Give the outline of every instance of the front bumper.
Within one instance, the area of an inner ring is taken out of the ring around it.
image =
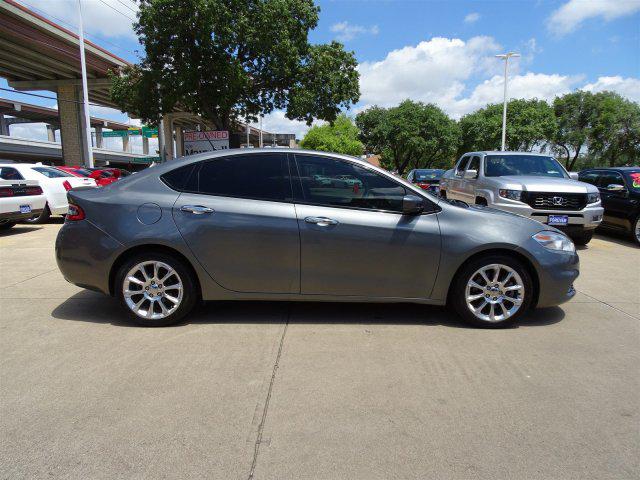
[[[537,307],[547,307],[559,305],[568,301],[575,296],[576,292],[573,285],[579,274],[579,258],[577,253],[558,252],[547,249],[531,239],[527,247],[520,252],[532,255],[538,276],[538,290]]]
[[[55,249],[56,261],[61,272],[66,280],[80,287],[98,291],[109,294],[109,273],[118,253],[123,248],[122,244],[86,220],[71,222],[67,221],[60,230],[56,239]]]
[[[489,205],[493,208],[513,213],[536,220],[544,224],[548,224],[549,215],[566,215],[568,218],[568,223],[566,227],[570,230],[592,230],[599,226],[602,221],[604,210],[600,202],[588,205],[583,209],[578,211],[574,210],[549,210],[535,209],[528,205],[521,202],[513,201],[509,201],[505,199],[500,199],[502,200]]]

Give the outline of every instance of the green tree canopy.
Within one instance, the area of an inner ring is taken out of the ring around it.
[[[362,155],[364,151],[364,147],[362,143],[358,138],[358,129],[351,120],[346,115],[342,114],[332,124],[328,124],[312,127],[307,133],[301,142],[301,147],[307,149],[339,153],[356,156]]]
[[[360,137],[369,152],[382,155],[383,166],[396,170],[401,176],[409,168],[423,168],[449,165],[457,149],[459,134],[457,124],[435,105],[405,100],[399,106],[387,109],[375,106],[357,115],[356,123],[360,131]]]
[[[156,123],[161,114],[173,111],[176,106],[204,117],[220,129],[228,129],[235,121],[247,118],[255,121],[260,114],[266,114],[276,109],[286,109],[287,118],[311,122],[315,118],[333,121],[341,111],[359,100],[359,78],[354,55],[337,42],[321,45],[310,45],[307,32],[317,26],[319,9],[312,0],[152,0],[139,0],[138,20],[134,27],[146,54],[140,63],[112,75],[111,96],[121,109],[138,114],[144,122]]]
[[[534,147],[543,145],[553,140],[556,129],[556,121],[553,109],[543,100],[531,99],[533,100],[515,99],[508,102],[507,111],[507,122],[506,145],[508,150],[519,151],[531,151]],[[486,107],[476,111],[461,118],[460,123],[461,137],[460,152],[483,150],[499,150],[501,145],[503,104],[491,104]]]
[[[572,170],[583,148],[586,144],[591,135],[591,130],[595,104],[594,98],[591,93],[579,90],[573,93],[571,93],[555,98],[553,104],[554,113],[556,118],[557,126],[554,137],[554,142],[558,149],[565,157],[565,165],[568,170]]]

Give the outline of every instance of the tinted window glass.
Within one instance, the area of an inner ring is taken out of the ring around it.
[[[302,196],[299,200],[308,203],[329,206],[333,206],[402,212],[402,201],[406,191],[404,187],[385,177],[371,170],[359,166],[350,162],[323,157],[303,156],[297,154],[296,158],[302,187]]]
[[[197,172],[194,172],[187,188],[201,193],[213,195],[279,201],[285,201],[291,199],[290,186],[286,156],[278,153],[272,154],[254,154],[229,156],[203,162]]]
[[[597,183],[598,178],[599,174],[598,172],[586,172],[584,173],[580,173],[578,177],[580,181],[592,184],[592,185],[596,185]]]
[[[21,174],[19,173],[17,169],[10,167],[0,167],[0,178],[4,180],[22,180],[23,178]]]
[[[423,170],[416,170],[414,176],[416,181],[424,181],[435,180],[440,179],[445,170],[438,169],[425,169]]]
[[[480,165],[480,158],[477,156],[473,156],[475,157],[472,157],[466,169],[467,170],[474,170],[479,171]]]
[[[61,171],[56,169],[44,167],[33,167],[32,169],[37,172],[49,178],[71,177],[73,175]]]
[[[171,188],[175,190],[182,190],[184,187],[195,165],[191,164],[186,166],[175,169],[166,173],[161,176],[161,179]]]
[[[463,172],[468,161],[469,157],[463,157],[458,163],[455,170],[455,175],[460,176],[461,176]]]
[[[490,155],[485,158],[485,176],[489,177],[506,176],[512,175],[517,176],[521,175],[566,178],[563,168],[554,158],[536,155]]]
[[[598,187],[605,189],[610,185],[613,184],[621,185],[625,185],[624,181],[620,173],[611,171],[601,171],[598,181]]]

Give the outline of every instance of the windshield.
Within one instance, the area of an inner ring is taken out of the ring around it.
[[[535,155],[490,155],[485,158],[485,177],[512,176],[517,176],[522,175],[567,178],[563,168],[554,158],[550,157]]]
[[[425,170],[415,170],[414,177],[416,181],[423,181],[440,179],[444,172],[444,170],[438,169],[429,169]]]
[[[640,170],[637,171],[625,172],[625,176],[626,176],[632,189],[640,191]]]
[[[72,175],[70,174],[56,169],[44,167],[33,167],[32,169],[37,172],[49,178],[72,177]]]

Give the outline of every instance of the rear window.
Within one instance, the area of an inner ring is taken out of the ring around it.
[[[194,167],[194,163],[186,166],[175,169],[166,173],[161,176],[161,179],[171,188],[179,191],[183,190],[186,183]]]
[[[415,181],[422,181],[440,179],[443,174],[445,170],[433,169],[428,170],[416,170],[414,174]]]
[[[24,179],[22,175],[18,172],[18,170],[12,167],[0,167],[0,179],[7,180],[22,180]]]
[[[49,178],[71,177],[73,175],[56,169],[44,167],[32,167],[32,171],[33,170]]]

